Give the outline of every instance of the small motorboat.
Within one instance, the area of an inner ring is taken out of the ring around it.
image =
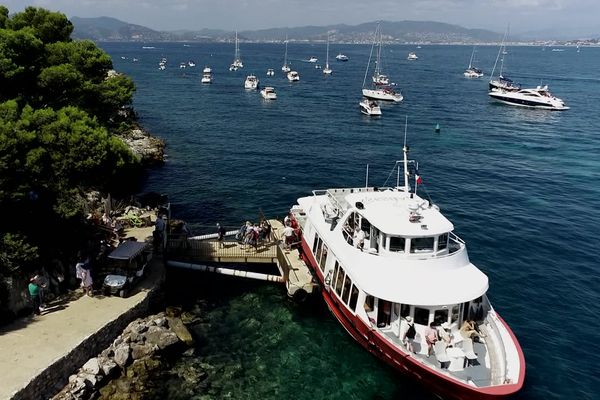
[[[417,60],[418,58],[418,57],[415,52],[409,52],[408,57],[407,55],[407,60]]]
[[[274,70],[270,68],[269,68],[266,73],[267,76],[274,76]]]
[[[336,60],[338,61],[342,61],[344,62],[349,60],[349,58],[345,55],[341,53],[340,53],[336,56]]]
[[[254,75],[252,74],[247,76],[244,85],[245,89],[249,89],[254,90],[258,88],[259,84],[259,79]]]
[[[260,91],[261,96],[266,100],[276,100],[277,98],[277,96],[274,88],[269,86],[264,88]]]
[[[210,72],[206,73],[207,72],[203,73],[201,80],[201,83],[205,84],[209,84],[212,83],[212,76]]]
[[[371,99],[365,98],[359,102],[359,104],[361,113],[362,113],[369,116],[381,116],[382,114],[381,109],[377,101]]]
[[[291,71],[287,73],[287,79],[292,82],[299,81],[300,79],[299,73],[296,71]]]
[[[316,63],[318,60],[319,59],[313,56],[311,56],[307,61],[311,63]]]

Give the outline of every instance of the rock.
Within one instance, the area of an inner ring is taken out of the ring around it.
[[[169,325],[170,329],[176,334],[179,339],[187,345],[191,347],[194,343],[194,340],[190,332],[187,328],[183,323],[181,319],[177,318],[169,317],[167,318]]]
[[[120,135],[119,138],[130,148],[131,152],[140,158],[143,164],[148,165],[154,165],[164,163],[164,151],[165,143],[160,139],[153,137],[148,133],[139,128],[133,129],[127,133]]]
[[[132,333],[128,338],[128,342],[131,343],[143,343],[145,340],[145,336],[141,333]]]
[[[86,384],[86,386],[90,386],[91,388],[95,388],[98,381],[95,374],[87,373],[82,374],[84,375],[80,375],[84,380]]]
[[[167,320],[165,317],[162,317],[154,319],[151,321],[155,324],[154,325],[161,327],[165,327],[166,325]]]
[[[115,349],[114,361],[122,368],[126,366],[129,360],[130,354],[130,349],[129,345],[125,344],[121,344],[120,346]]]
[[[148,357],[154,354],[158,350],[158,346],[154,344],[147,343],[145,344],[131,344],[131,355],[134,360],[138,360],[142,358]]]
[[[116,362],[111,359],[107,358],[100,358],[98,359],[100,366],[100,368],[105,376],[109,377],[117,367],[118,367]]]
[[[174,332],[166,330],[160,330],[156,331],[149,331],[146,335],[146,341],[152,344],[156,345],[162,350],[167,348],[180,342],[179,338]]]
[[[98,358],[92,358],[85,363],[82,368],[84,372],[91,374],[96,375],[100,372],[100,366],[98,360]]]

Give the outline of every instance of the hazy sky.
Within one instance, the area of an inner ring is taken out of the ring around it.
[[[1,2],[13,13],[29,5],[39,6],[64,13],[69,17],[75,16],[84,17],[108,16],[159,30],[215,28],[230,30],[239,30],[343,23],[354,24],[382,19],[391,21],[410,20],[428,20],[456,24],[470,28],[482,28],[502,32],[510,22],[511,32],[518,33],[541,30],[580,35],[600,33],[600,0],[5,0]]]

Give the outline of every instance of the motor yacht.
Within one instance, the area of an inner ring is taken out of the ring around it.
[[[299,81],[300,79],[299,73],[296,71],[291,71],[287,73],[287,79],[292,82]]]
[[[517,106],[561,111],[570,109],[565,104],[563,100],[552,95],[549,91],[547,85],[543,86],[538,86],[533,89],[521,89],[517,91],[508,91],[500,89],[494,89],[489,92],[489,96],[502,103]]]
[[[210,72],[204,72],[201,79],[201,83],[205,84],[209,84],[212,83],[212,76]]]
[[[318,60],[319,59],[313,56],[311,56],[307,61],[311,63],[316,63]]]
[[[407,55],[407,60],[417,60],[418,58],[418,57],[415,52],[409,52],[408,57]]]
[[[212,71],[211,67],[209,66],[205,66],[203,70],[203,73],[211,73]]]
[[[254,75],[252,74],[247,76],[244,85],[245,89],[249,89],[254,90],[258,88],[259,84],[259,79]]]
[[[274,76],[274,70],[270,68],[269,68],[266,73],[267,76]]]
[[[340,61],[344,62],[349,60],[349,58],[345,55],[341,53],[340,53],[336,56],[336,60],[339,61]]]
[[[266,100],[276,100],[277,98],[277,96],[274,88],[269,86],[267,87],[265,87],[261,90],[260,91],[261,96]]]
[[[370,116],[381,116],[382,114],[381,109],[377,101],[367,98],[363,98],[359,103],[359,105],[361,113]]]

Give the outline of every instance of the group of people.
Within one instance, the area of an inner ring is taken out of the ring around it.
[[[259,224],[253,224],[249,221],[242,225],[236,235],[236,240],[242,244],[242,248],[248,250],[253,247],[257,248],[260,243],[264,243],[269,241],[271,237],[272,227],[266,220],[262,220]]]
[[[452,346],[454,339],[454,337],[450,330],[449,322],[440,323],[432,322],[425,328],[424,333],[425,341],[428,347],[427,354],[428,358],[431,354],[435,343],[442,340],[446,346]],[[463,339],[470,339],[475,342],[479,342],[481,337],[486,337],[479,329],[477,323],[473,320],[468,319],[464,321],[459,330],[459,333]],[[405,317],[406,327],[402,336],[402,341],[409,352],[414,352],[413,343],[416,336],[416,330],[411,316]]]

